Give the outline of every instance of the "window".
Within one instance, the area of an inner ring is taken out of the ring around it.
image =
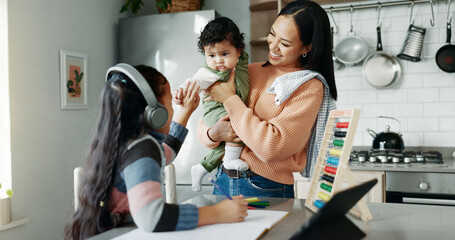
[[[0,0],[0,180],[3,189],[11,188],[11,135],[10,114],[9,91],[9,75],[8,52],[8,27],[7,4],[7,0]]]

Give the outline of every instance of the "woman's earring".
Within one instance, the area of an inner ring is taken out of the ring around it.
[[[307,55],[307,53],[305,53],[301,55],[303,56],[301,57],[305,58]]]

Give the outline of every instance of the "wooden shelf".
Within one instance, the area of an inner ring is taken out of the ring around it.
[[[263,46],[267,45],[267,37],[261,37],[263,38],[254,39],[250,41],[250,45],[253,46]]]
[[[277,10],[278,6],[277,0],[251,0],[249,9],[250,9],[251,12],[265,11],[272,10]]]

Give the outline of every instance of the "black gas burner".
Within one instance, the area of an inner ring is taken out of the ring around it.
[[[352,151],[350,157],[350,162],[356,161],[360,163],[364,162],[377,163],[394,163],[433,164],[443,164],[442,155],[439,151],[429,151],[425,152],[419,151],[406,151],[391,149],[370,149],[370,151]]]

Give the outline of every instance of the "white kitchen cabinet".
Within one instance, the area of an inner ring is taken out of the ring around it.
[[[356,182],[361,183],[365,182],[372,179],[377,179],[378,181],[376,185],[370,190],[364,198],[365,198],[366,202],[385,202],[385,172],[383,171],[353,171],[351,170],[353,176]]]

